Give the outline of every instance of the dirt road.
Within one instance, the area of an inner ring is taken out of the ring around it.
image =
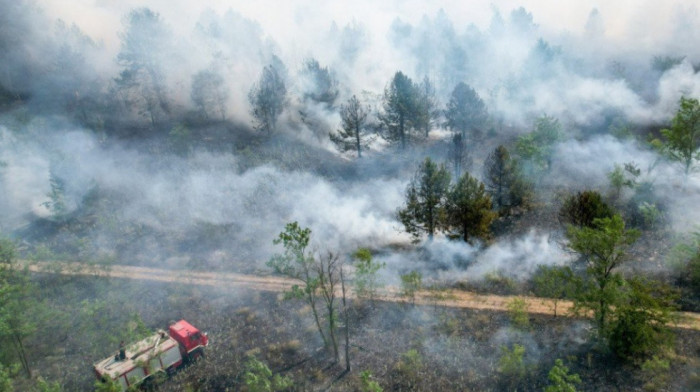
[[[261,276],[219,272],[204,272],[185,270],[171,270],[121,265],[112,265],[108,268],[78,263],[68,263],[24,262],[20,264],[33,272],[55,273],[66,275],[96,276],[166,282],[219,287],[226,289],[245,289],[276,292],[281,292],[292,287],[296,283],[292,280],[273,276]],[[508,311],[508,304],[515,299],[522,299],[529,313],[548,315],[554,315],[555,303],[552,299],[523,296],[507,296],[476,294],[476,293],[450,289],[451,290],[424,290],[417,293],[415,300],[416,304],[500,311]],[[700,313],[677,312],[678,319],[673,325],[677,328],[700,330]],[[394,287],[388,287],[383,289],[378,299],[383,301],[406,302],[407,298],[401,296],[399,290]],[[573,305],[570,301],[558,301],[556,305],[557,315],[569,316],[569,311]]]

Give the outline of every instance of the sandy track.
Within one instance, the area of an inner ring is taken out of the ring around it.
[[[107,267],[77,263],[22,262],[22,266],[33,272],[54,273],[65,275],[95,276],[165,282],[218,287],[226,289],[246,289],[275,292],[281,292],[292,287],[296,282],[290,279],[273,276],[261,276],[220,272],[205,272],[185,270],[170,270],[136,266],[114,265]],[[487,295],[452,289],[450,290],[424,290],[416,293],[415,304],[499,311],[507,311],[509,303],[516,299],[522,299],[529,313],[547,315],[554,315],[554,300],[539,297]],[[678,312],[673,326],[677,328],[700,330],[700,313]],[[408,302],[407,298],[401,296],[399,290],[394,287],[387,287],[378,295],[378,300],[394,302]],[[571,317],[569,311],[573,306],[572,301],[557,301],[557,315]],[[349,296],[353,298],[354,294],[350,292]]]

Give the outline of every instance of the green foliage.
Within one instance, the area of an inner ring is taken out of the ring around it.
[[[641,170],[632,162],[624,164],[624,168],[616,163],[613,171],[608,173],[607,175],[614,192],[615,198],[618,199],[621,195],[622,189],[626,187],[632,189],[636,188],[637,184],[637,180],[641,173]]]
[[[597,218],[593,220],[593,227],[581,227],[569,226],[567,233],[569,241],[568,247],[583,257],[586,263],[586,279],[590,282],[574,302],[577,307],[583,307],[594,311],[600,336],[604,336],[612,307],[618,303],[620,298],[620,290],[624,282],[622,277],[616,270],[619,265],[626,260],[628,247],[635,242],[639,236],[639,232],[635,230],[626,230],[624,220],[617,214],[610,218]]]
[[[661,130],[664,140],[656,140],[651,143],[664,153],[670,159],[679,163],[683,168],[686,175],[693,171],[695,165],[700,158],[700,104],[698,100],[694,98],[681,97],[680,102],[680,106],[676,114],[672,120],[670,128]]]
[[[488,112],[486,106],[479,96],[477,92],[465,83],[461,82],[455,86],[452,92],[444,114],[446,119],[445,125],[454,132],[460,134],[463,140],[471,139],[473,141],[480,138],[482,130],[488,119]],[[471,131],[472,135],[467,135],[467,131]]]
[[[7,238],[0,237],[0,264],[3,264],[2,268],[10,268],[14,262],[17,254],[15,245],[13,241]]]
[[[248,97],[251,108],[251,113],[254,119],[254,128],[259,131],[267,135],[271,134],[276,130],[277,124],[277,119],[287,105],[287,89],[285,85],[284,76],[280,66],[273,64],[263,68],[262,74],[258,82],[254,84],[249,92]]]
[[[420,87],[413,83],[411,79],[400,71],[395,73],[390,83],[385,89],[383,99],[383,112],[380,116],[380,119],[386,128],[388,132],[386,136],[388,140],[399,143],[401,149],[404,151],[411,136],[411,131],[421,128],[421,120],[424,116],[424,108],[420,104]]]
[[[31,371],[29,364],[28,354],[24,343],[28,337],[32,335],[36,329],[34,311],[36,307],[36,303],[30,296],[34,289],[33,284],[29,281],[27,272],[18,270],[14,265],[16,252],[14,242],[4,239],[0,243],[0,254],[4,265],[0,266],[0,346],[8,349],[0,351],[0,360],[6,364],[18,361],[27,377],[31,377]],[[10,357],[14,354],[14,358]]]
[[[528,372],[528,368],[524,360],[525,347],[519,344],[514,344],[510,350],[506,345],[500,347],[501,355],[499,359],[498,372],[505,377],[509,384],[513,385],[522,381],[526,376]]]
[[[485,191],[484,184],[472,177],[469,173],[465,172],[459,180],[448,192],[446,207],[447,217],[446,224],[455,237],[460,237],[466,242],[471,242],[473,238],[485,239],[489,236],[491,223],[496,217],[496,213],[491,211],[492,207],[491,198]]]
[[[306,251],[309,244],[311,232],[309,228],[301,228],[296,221],[285,225],[285,231],[280,233],[277,239],[273,240],[274,245],[282,244],[284,248],[284,253],[273,256],[267,263],[275,272],[295,278],[306,278],[310,272],[308,267],[313,261],[312,255]]]
[[[2,363],[0,363],[0,392],[13,392],[14,389],[12,383],[10,376],[10,372],[6,369]]]
[[[573,225],[579,227],[594,227],[593,223],[595,219],[613,217],[613,210],[604,202],[602,197],[597,191],[583,191],[566,198],[559,212],[559,217],[564,223]]]
[[[122,390],[120,384],[110,378],[106,378],[108,379],[95,381],[94,386],[94,392],[121,392]]]
[[[653,230],[661,220],[663,215],[656,205],[651,203],[643,202],[639,206],[639,210],[643,218],[644,222],[644,226]]]
[[[533,276],[533,288],[535,295],[542,297],[553,299],[553,306],[554,316],[557,317],[557,305],[559,300],[567,298],[572,298],[576,293],[579,285],[578,280],[574,275],[572,269],[567,266],[550,266],[540,265]]]
[[[372,373],[368,370],[366,370],[359,373],[361,382],[360,391],[363,392],[383,392],[383,388],[379,385],[378,381],[372,380]]]
[[[415,296],[417,291],[421,290],[422,286],[422,274],[417,271],[412,271],[412,272],[405,274],[400,275],[401,283],[401,296],[408,298],[410,298],[411,302],[415,304]]]
[[[659,356],[655,355],[653,357],[643,362],[641,368],[645,382],[643,386],[644,390],[649,391],[659,391],[669,384],[670,378],[670,364],[669,360]]]
[[[637,279],[631,279],[626,282],[625,299],[622,303],[618,303],[615,308],[608,338],[611,350],[617,355],[625,360],[634,361],[650,357],[671,345],[673,336],[668,325],[672,319],[672,311],[675,307],[674,302],[677,297],[668,287],[660,283]]]
[[[357,151],[358,158],[362,157],[362,153],[363,149],[367,149],[368,144],[371,140],[370,136],[365,128],[365,125],[369,109],[362,105],[354,94],[345,104],[340,106],[340,112],[342,128],[334,133],[328,134],[331,140],[341,152],[350,151]]]
[[[529,185],[523,178],[520,168],[504,146],[500,145],[488,156],[484,164],[484,183],[489,194],[491,194],[494,206],[499,210],[501,214],[508,214],[513,208],[526,205],[531,196],[531,190]]]
[[[431,240],[437,230],[441,228],[441,224],[444,220],[445,208],[451,177],[444,165],[437,165],[428,156],[419,167],[412,180],[409,184],[406,191],[406,207],[398,211],[398,217],[404,226],[406,231],[412,235],[415,241],[419,239],[422,233],[427,233]]]
[[[510,317],[512,325],[516,328],[522,330],[528,330],[530,327],[530,323],[528,310],[528,306],[525,300],[519,298],[515,298],[508,302],[507,307]]]
[[[377,274],[379,270],[386,265],[383,263],[373,261],[370,250],[366,248],[360,248],[352,255],[356,261],[355,266],[355,290],[358,297],[363,298],[368,298],[372,300],[376,297],[377,291],[380,286]]]
[[[436,93],[435,88],[429,77],[425,76],[422,82],[416,87],[418,91],[416,118],[415,123],[416,127],[424,132],[424,137],[428,137],[429,132],[440,115],[440,111],[438,107],[439,103],[436,97]]]
[[[410,349],[403,353],[402,354],[400,359],[396,365],[396,369],[407,382],[412,385],[418,382],[420,373],[423,371],[424,365],[422,355],[415,349]]]
[[[567,366],[564,365],[562,359],[556,359],[554,365],[548,374],[549,384],[544,390],[544,392],[576,392],[576,385],[580,384],[581,382],[580,376],[576,374],[569,374],[569,370]]]
[[[288,377],[283,377],[278,374],[273,375],[272,372],[266,364],[251,356],[245,363],[245,372],[243,375],[243,381],[250,392],[271,392],[282,391],[291,388],[293,385],[293,381]]]
[[[57,175],[52,169],[49,178],[51,191],[47,195],[49,201],[42,203],[51,213],[53,219],[60,220],[64,217],[68,210],[65,199],[65,187],[64,180]]]
[[[61,392],[62,388],[58,382],[49,382],[45,381],[42,377],[39,377],[37,381],[37,388],[39,392]]]
[[[561,138],[561,126],[556,118],[544,115],[536,119],[533,131],[527,134],[520,136],[516,144],[516,152],[527,164],[528,171],[533,175],[538,176],[549,170],[551,165],[551,159],[554,144]]]

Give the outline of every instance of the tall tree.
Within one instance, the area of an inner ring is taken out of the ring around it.
[[[672,120],[671,127],[667,129],[662,129],[661,132],[664,137],[665,141],[656,141],[655,144],[662,149],[670,159],[679,162],[682,166],[686,175],[687,175],[693,170],[695,165],[700,159],[700,104],[698,100],[694,98],[681,97],[680,102],[680,106],[676,114]]]
[[[453,168],[455,178],[459,178],[464,170],[468,170],[472,163],[472,160],[470,152],[465,141],[460,133],[455,133],[452,137],[448,152],[449,160]]]
[[[501,213],[506,214],[510,212],[512,208],[525,204],[529,196],[530,190],[528,185],[522,177],[519,167],[514,159],[512,159],[507,149],[501,144],[488,156],[484,164],[484,182],[487,190],[492,196],[494,205]]]
[[[418,86],[418,99],[416,111],[416,127],[420,129],[424,132],[424,137],[427,138],[430,131],[439,118],[440,112],[436,95],[435,88],[429,77],[425,76],[423,80]]]
[[[6,347],[8,351],[0,350],[0,360],[9,361],[6,355],[10,355],[10,351],[15,352],[15,360],[19,360],[22,369],[29,379],[32,374],[25,342],[34,331],[36,327],[32,321],[31,309],[34,301],[30,297],[32,286],[25,272],[20,270],[16,264],[16,255],[15,244],[8,239],[0,238],[0,343],[2,347]]]
[[[462,238],[466,242],[472,242],[473,238],[485,239],[489,235],[491,222],[495,219],[496,215],[492,210],[491,198],[486,192],[483,184],[473,177],[468,172],[463,174],[459,181],[449,190],[447,198],[447,224],[451,232]]]
[[[488,114],[486,106],[474,89],[462,82],[455,86],[452,92],[444,114],[446,119],[446,126],[454,132],[460,133],[465,141],[468,139],[473,140],[478,139],[482,128],[488,119]]]
[[[169,54],[171,33],[160,18],[159,14],[147,8],[140,8],[130,12],[125,21],[126,31],[121,35],[122,41],[121,48],[117,58],[118,62],[122,67],[122,71],[116,80],[116,84],[128,109],[133,106],[139,108],[139,114],[148,116],[152,125],[155,125],[160,118],[170,114],[170,105],[167,96],[165,76],[162,69],[162,63]]]
[[[334,105],[339,93],[337,81],[333,73],[326,67],[322,67],[316,59],[311,58],[304,61],[301,72],[300,79],[302,92],[304,99],[309,99],[315,102],[325,104],[328,109]]]
[[[197,72],[192,78],[191,97],[193,102],[206,119],[215,114],[223,121],[226,119],[226,105],[229,97],[229,93],[223,78],[219,73],[212,69],[208,69]]]
[[[383,112],[380,117],[381,121],[386,127],[388,131],[388,139],[399,142],[401,150],[404,150],[410,137],[410,131],[415,127],[417,115],[417,102],[418,96],[416,87],[410,78],[398,71],[394,76],[390,84],[385,88],[383,100]]]
[[[362,157],[362,150],[367,148],[370,138],[364,126],[367,120],[368,111],[366,107],[361,104],[357,97],[354,94],[345,104],[340,106],[340,112],[342,124],[342,129],[334,133],[329,134],[331,140],[337,147],[342,152],[353,150],[357,151],[358,158]]]
[[[581,255],[586,263],[586,274],[588,278],[589,287],[577,298],[576,305],[593,311],[595,316],[600,337],[607,335],[611,311],[621,298],[621,288],[624,284],[624,279],[617,269],[628,257],[627,250],[636,240],[639,236],[639,231],[631,229],[627,231],[624,221],[620,215],[596,219],[593,222],[594,227],[581,227],[569,226],[567,233],[569,241],[568,247]]]
[[[549,170],[551,166],[551,160],[555,144],[561,136],[561,126],[557,118],[544,115],[536,119],[533,131],[525,135],[520,136],[516,145],[516,152],[525,162],[528,165],[530,174],[534,174],[539,175]]]
[[[285,76],[280,73],[280,67],[275,64],[271,64],[263,68],[263,72],[259,80],[251,89],[248,96],[251,107],[251,112],[255,121],[254,128],[268,135],[272,134],[276,129],[278,117],[287,105],[287,90],[285,84]]]
[[[426,233],[431,240],[444,221],[445,207],[450,181],[450,174],[443,164],[439,165],[435,163],[428,157],[421,164],[407,188],[406,193],[406,207],[398,211],[398,217],[403,224],[406,230],[417,241],[422,233]]]

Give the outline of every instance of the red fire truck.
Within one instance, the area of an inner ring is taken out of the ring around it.
[[[204,355],[204,349],[208,344],[208,335],[200,331],[185,320],[181,320],[170,325],[167,333],[161,329],[155,334],[144,339],[126,346],[120,344],[120,350],[114,355],[94,364],[94,370],[98,379],[106,382],[109,379],[119,384],[124,392],[129,386],[142,383],[157,373],[171,373],[180,367],[197,359]]]

